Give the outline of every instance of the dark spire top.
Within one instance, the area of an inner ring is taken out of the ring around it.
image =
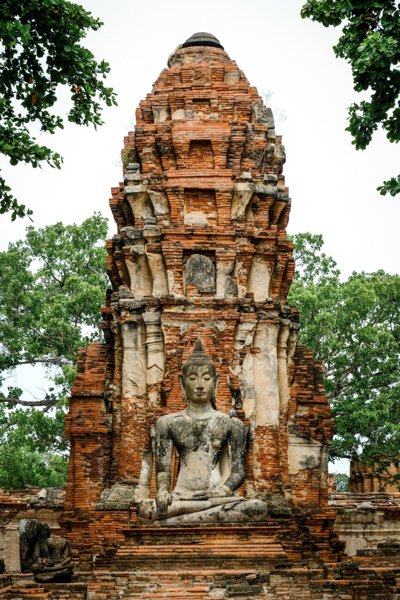
[[[204,349],[201,342],[200,338],[197,338],[196,343],[195,341],[194,351],[192,352],[197,353],[204,353]]]
[[[182,48],[197,46],[209,46],[219,48],[224,50],[223,46],[221,45],[219,41],[216,37],[209,33],[203,32],[199,32],[194,34],[189,38],[182,44]]]

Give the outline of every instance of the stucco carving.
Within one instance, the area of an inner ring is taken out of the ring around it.
[[[215,267],[211,259],[206,256],[199,254],[193,254],[188,260],[186,264],[185,275],[185,281],[186,285],[191,284],[197,287],[200,292],[214,292],[215,288]]]

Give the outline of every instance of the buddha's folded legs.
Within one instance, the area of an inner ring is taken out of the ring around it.
[[[254,499],[248,500],[239,497],[231,496],[232,497],[211,498],[207,500],[176,500],[168,507],[167,516],[162,518],[157,515],[156,506],[154,500],[146,500],[141,503],[139,511],[139,520],[142,522],[156,522],[160,525],[179,525],[201,523],[235,523],[252,521],[256,521],[264,519],[267,513],[267,505],[263,501]]]

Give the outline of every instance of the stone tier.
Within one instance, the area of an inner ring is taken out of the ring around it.
[[[340,541],[333,529],[335,514],[333,510],[306,514],[301,510],[290,511],[284,516],[267,516],[263,524],[231,525],[227,524],[178,527],[145,526],[137,524],[134,506],[131,510],[99,510],[92,514],[64,513],[61,523],[63,527],[63,534],[68,536],[73,548],[76,568],[108,566],[113,569],[158,568],[174,568],[174,563],[184,563],[188,560],[200,565],[208,565],[209,560],[215,565],[235,567],[246,564],[263,568],[272,568],[279,564],[287,564],[288,568],[296,564],[311,565],[334,564],[343,559],[344,543]],[[270,506],[270,512],[282,511],[282,507]]]
[[[237,567],[250,561],[254,567],[264,564],[272,565],[287,562],[288,558],[277,538],[279,527],[276,523],[262,526],[243,526],[237,527],[231,526],[215,527],[211,526],[193,527],[174,527],[171,536],[171,528],[133,527],[124,531],[126,541],[119,548],[110,564],[127,569],[148,566],[167,569],[175,569],[180,564],[190,563],[193,567],[204,568],[215,567],[222,564],[226,566]],[[99,566],[109,564],[109,558],[100,561]]]

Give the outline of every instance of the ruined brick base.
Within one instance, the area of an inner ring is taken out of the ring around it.
[[[85,600],[182,599],[244,598],[294,600],[398,600],[400,592],[400,551],[394,547],[364,548],[356,557],[346,557],[343,553],[343,544],[333,532],[332,521],[335,517],[334,511],[306,516],[300,513],[268,519],[265,523],[244,526],[234,525],[173,528],[174,536],[170,528],[132,525],[129,511],[119,511],[120,528],[113,533],[105,527],[109,511],[103,511],[103,519],[98,515],[93,523],[81,521],[81,530],[92,531],[93,553],[89,554],[81,532],[81,552],[75,552],[75,574],[70,584],[36,584],[30,574],[12,573],[0,575],[0,598],[7,600]],[[103,537],[116,542],[109,544],[101,554],[95,554],[104,542]],[[75,523],[75,549],[79,544],[78,527]],[[115,522],[117,515],[115,511],[110,522]]]
[[[35,584],[32,578],[22,574],[0,576],[0,598],[7,600],[108,600],[131,600],[135,599],[150,600],[163,598],[174,599],[252,598],[270,600],[395,600],[399,597],[400,565],[378,569],[367,568],[361,570],[354,562],[330,568],[278,567],[272,570],[252,569],[248,567],[238,568],[193,569],[186,565],[178,570],[142,570],[122,571],[96,570],[78,573],[75,581],[68,584]]]
[[[307,514],[298,510],[287,516],[274,517],[270,515],[265,523],[242,526],[236,525],[170,528],[138,525],[134,518],[134,511],[97,510],[91,519],[83,511],[73,519],[65,510],[61,517],[63,491],[49,489],[45,497],[42,490],[30,490],[23,492],[5,492],[0,495],[0,542],[1,556],[7,559],[8,572],[0,576],[0,598],[6,600],[124,600],[160,598],[182,599],[245,598],[291,600],[398,600],[400,596],[400,540],[398,535],[400,518],[398,498],[387,494],[336,494],[332,496],[329,509]],[[55,530],[70,537],[74,550],[75,574],[70,584],[36,584],[31,574],[20,574],[12,565],[17,564],[18,540],[16,528],[20,518],[39,518],[60,523],[65,528]],[[348,552],[354,556],[344,555],[343,550],[345,540]]]

